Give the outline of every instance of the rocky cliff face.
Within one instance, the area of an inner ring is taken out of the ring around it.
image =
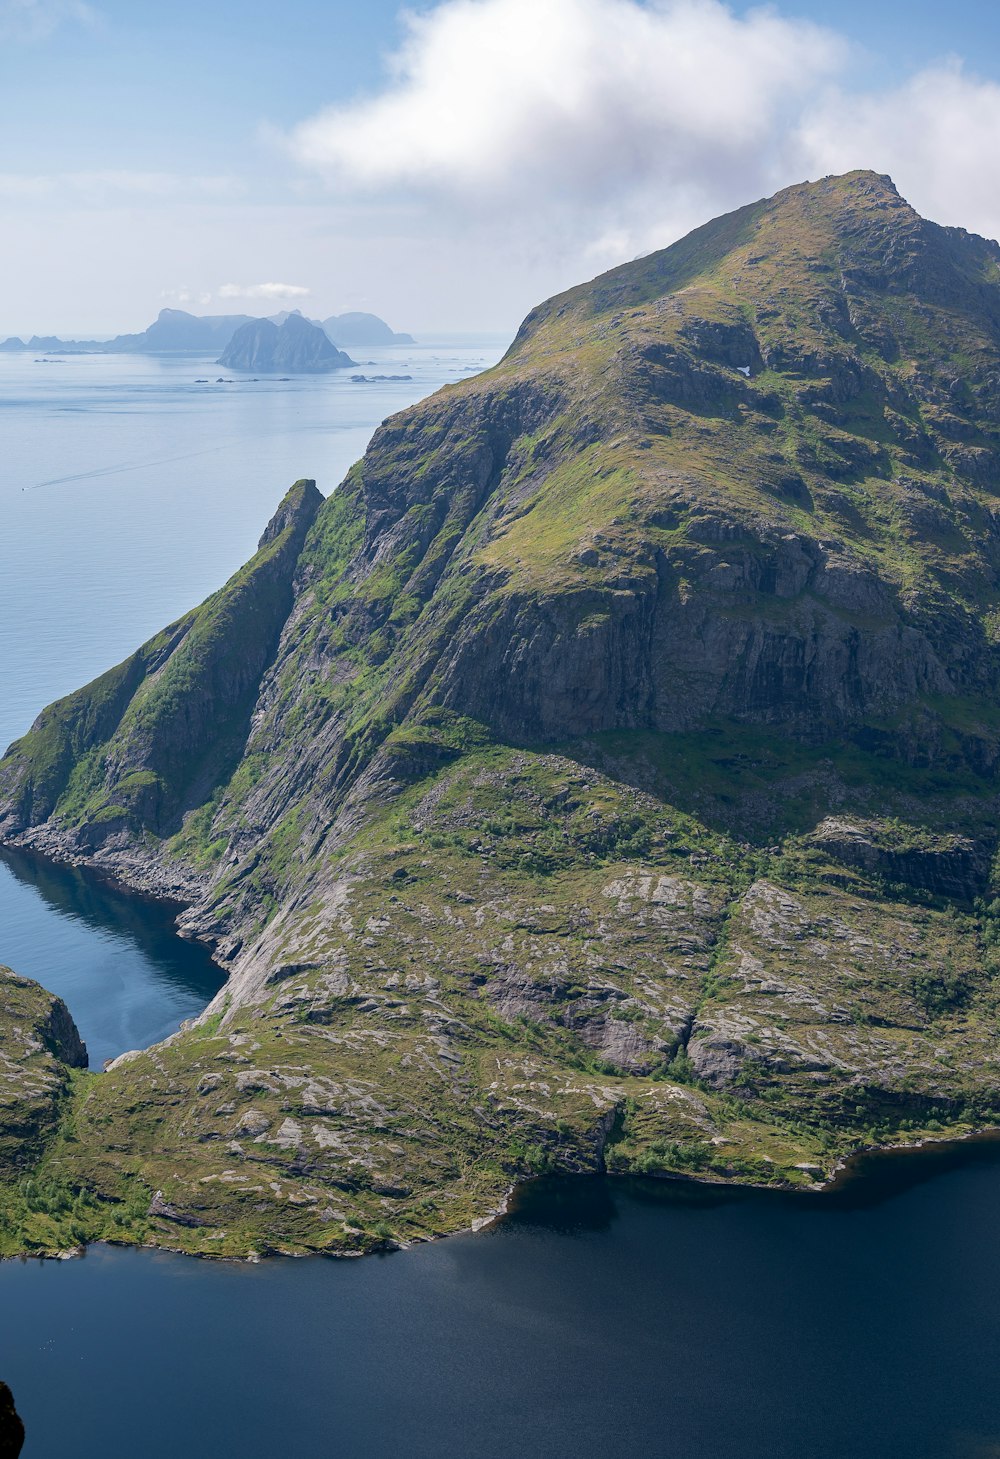
[[[64,1003],[28,979],[20,977],[5,968],[0,968],[0,1173],[27,1171],[55,1130],[69,1087],[68,1070],[87,1068],[87,1051]]]
[[[255,319],[237,329],[223,351],[218,363],[225,368],[243,370],[256,370],[268,373],[287,371],[294,373],[317,373],[352,365],[350,357],[335,346],[323,329],[297,314],[290,314],[280,326],[267,319]]]
[[[182,931],[210,942],[231,978],[202,1020],[157,1050],[127,1058],[87,1088],[57,1170],[106,1202],[122,1199],[139,1170],[151,1203],[130,1230],[200,1250],[356,1249],[456,1228],[493,1208],[511,1180],[537,1169],[695,1171],[709,1178],[808,1183],[858,1142],[997,1118],[995,849],[1000,528],[1000,248],[921,220],[883,177],[861,172],[791,189],[540,306],[499,366],[384,423],[363,460],[325,502],[309,483],[293,488],[250,565],[218,594],[99,681],[46,711],[0,765],[0,835],[183,900]]]

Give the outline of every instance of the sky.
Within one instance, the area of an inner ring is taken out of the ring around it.
[[[865,165],[886,173],[925,216],[997,237],[1000,227],[1000,9],[978,0],[785,0],[766,6],[723,0],[418,0],[404,8],[390,0],[0,0],[0,335],[53,332],[80,338],[142,328],[165,306],[205,313],[262,313],[293,306],[314,317],[365,308],[414,333],[510,331],[540,299],[629,258],[665,246],[699,223],[793,182]]]

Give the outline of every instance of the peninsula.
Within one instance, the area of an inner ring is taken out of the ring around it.
[[[32,1081],[31,1124],[0,1100],[0,1251],[46,1250],[103,1236],[233,1256],[270,1251],[355,1253],[445,1234],[490,1218],[516,1182],[541,1172],[628,1171],[799,1188],[823,1182],[852,1150],[1000,1123],[1000,894],[996,866],[1000,747],[1000,246],[921,219],[884,176],[857,172],[789,188],[534,308],[501,363],[389,419],[331,496],[300,480],[284,497],[253,558],[223,587],[87,687],[49,707],[0,764],[0,837],[181,904],[180,931],[211,946],[229,981],[202,1016],[159,1046],[120,1057],[103,1075],[79,1070],[79,1051],[48,996],[11,976],[0,987],[0,1077]]]

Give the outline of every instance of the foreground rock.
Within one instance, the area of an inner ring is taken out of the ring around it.
[[[17,1459],[21,1452],[25,1436],[24,1426],[15,1408],[12,1394],[6,1383],[0,1382],[0,1459]]]
[[[996,1026],[1000,899],[995,881],[999,723],[1000,526],[991,484],[1000,461],[1000,248],[920,220],[885,179],[863,172],[788,190],[534,310],[503,363],[387,422],[337,493],[324,501],[310,482],[292,488],[249,564],[222,590],[92,685],[50,707],[0,764],[0,835],[183,902],[182,932],[207,941],[230,978],[193,1027],[76,1085],[65,1138],[46,1145],[35,1176],[60,1194],[45,1232],[11,1200],[11,1244],[102,1234],[208,1252],[361,1251],[456,1230],[500,1207],[512,1182],[542,1170],[620,1170],[808,1186],[856,1147],[1000,1120]]]

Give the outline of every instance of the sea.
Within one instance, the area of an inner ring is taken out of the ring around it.
[[[1000,1143],[989,1140],[859,1160],[833,1193],[794,1195],[655,1180],[545,1179],[522,1188],[508,1217],[486,1231],[359,1261],[272,1259],[253,1266],[96,1245],[78,1260],[0,1262],[0,1377],[11,1385],[26,1426],[28,1459],[508,1459],[998,1459],[1000,1445]],[[22,735],[43,705],[101,672],[222,583],[249,555],[287,486],[304,475],[333,492],[384,417],[495,362],[506,339],[455,338],[357,351],[358,367],[322,377],[252,378],[196,357],[0,356],[0,742]],[[160,1040],[206,1004],[221,978],[205,951],[176,937],[170,910],[20,852],[0,852],[0,960],[64,996],[99,1067],[107,1057]]]

